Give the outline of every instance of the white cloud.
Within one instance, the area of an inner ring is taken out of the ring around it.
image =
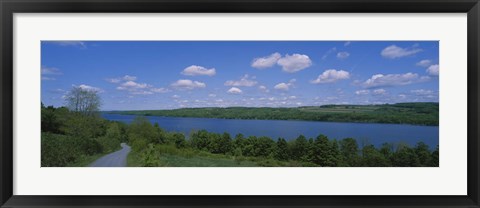
[[[422,51],[422,49],[416,48],[402,48],[395,45],[392,45],[387,47],[381,51],[381,54],[383,57],[392,59],[399,58],[412,55],[418,53]]]
[[[431,65],[432,61],[427,59],[423,60],[422,60],[416,63],[416,66],[425,67],[427,67]]]
[[[381,95],[386,94],[386,90],[382,89],[375,89],[373,92],[374,95]]]
[[[312,61],[310,59],[307,55],[298,54],[288,55],[288,54],[284,57],[280,58],[277,62],[278,65],[282,66],[283,71],[290,73],[294,73],[302,70],[311,66],[312,65]]]
[[[350,76],[349,72],[342,70],[328,69],[318,76],[317,79],[311,81],[311,83],[315,84],[330,83],[337,82],[335,81],[349,79],[350,77]]]
[[[348,41],[344,43],[345,48],[346,47],[350,45],[351,43],[351,41]]]
[[[428,79],[424,77],[419,77],[419,75],[415,73],[407,73],[403,74],[386,74],[388,75],[379,74],[373,75],[370,79],[366,80],[363,84],[364,87],[369,88],[382,87],[395,86],[406,85],[423,81],[427,81]]]
[[[137,95],[150,95],[154,93],[155,92],[150,91],[142,90],[138,91],[134,91],[130,92],[130,94]]]
[[[181,97],[180,96],[175,94],[175,95],[172,96],[173,99],[177,99]]]
[[[135,81],[137,78],[138,77],[127,75],[125,75],[122,79],[126,81]]]
[[[257,81],[249,79],[249,75],[247,74],[246,74],[239,80],[233,81],[235,80],[229,80],[224,83],[225,86],[235,86],[237,87],[242,86],[247,87],[251,87],[257,84]],[[252,79],[254,78],[253,76]]]
[[[427,68],[427,70],[426,70],[429,75],[434,76],[439,76],[439,66],[437,63],[436,65],[432,65]]]
[[[123,81],[134,81],[138,78],[137,77],[128,75],[123,76],[125,77],[115,78],[110,78],[104,79],[108,82],[113,83],[119,83]]]
[[[370,91],[368,90],[359,90],[354,93],[357,95],[365,95],[369,94]]]
[[[241,94],[242,92],[242,90],[238,88],[234,87],[230,88],[227,92],[233,94]]]
[[[274,89],[278,90],[287,91],[292,87],[293,87],[295,82],[296,82],[296,79],[292,79],[287,83],[283,83],[283,82],[278,84],[274,86]]]
[[[48,67],[42,66],[41,70],[41,74],[44,75],[59,75],[63,74],[58,68],[50,67]]]
[[[212,97],[216,97],[216,94],[210,94],[207,96]]]
[[[288,91],[290,86],[290,84],[284,83],[280,83],[276,85],[275,84],[274,89]]]
[[[337,54],[337,58],[341,59],[345,59],[349,57],[350,55],[350,53],[346,52],[340,52],[338,53]]]
[[[99,92],[103,92],[104,91],[100,88],[95,87],[83,84],[79,85],[80,86],[73,85],[74,87],[78,87],[84,90],[91,91]]]
[[[137,89],[143,89],[151,87],[152,86],[145,83],[139,83],[132,81],[127,81],[121,84],[117,88],[118,90],[122,90],[133,91]]]
[[[257,88],[262,92],[267,93],[269,92],[269,89],[265,86],[262,85]]]
[[[195,76],[200,75],[213,76],[217,73],[216,72],[215,68],[208,69],[204,67],[195,65],[192,65],[184,69],[181,73],[181,74],[189,76]]]
[[[176,89],[183,90],[192,90],[198,88],[205,88],[206,86],[206,84],[198,81],[194,81],[186,79],[181,79],[171,84],[171,88],[172,87]]]
[[[262,69],[263,69],[271,67],[276,64],[279,59],[281,58],[281,54],[277,52],[265,57],[262,57],[256,58],[252,61],[251,65],[253,68]]]

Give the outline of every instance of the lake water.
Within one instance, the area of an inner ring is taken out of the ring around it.
[[[295,139],[301,134],[308,138],[315,138],[320,134],[324,134],[330,139],[341,139],[350,137],[356,139],[360,146],[365,141],[378,147],[385,142],[391,142],[395,143],[404,142],[414,147],[417,142],[422,141],[434,149],[439,142],[439,126],[422,126],[399,124],[358,123],[325,122],[309,121],[263,120],[218,119],[212,118],[197,118],[175,117],[147,116],[151,123],[158,123],[160,127],[168,131],[172,131],[181,132],[188,136],[191,131],[204,129],[210,132],[222,133],[227,131],[233,138],[236,134],[241,133],[245,136],[267,136],[275,140],[280,137],[290,140]],[[129,123],[137,116],[133,115],[107,114],[101,114],[105,119]]]

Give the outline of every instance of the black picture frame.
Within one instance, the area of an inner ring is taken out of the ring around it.
[[[353,0],[243,0],[136,0],[87,0],[83,1],[53,0],[0,0],[1,20],[1,42],[0,61],[1,65],[0,104],[1,124],[0,129],[0,207],[371,207],[375,206],[386,207],[480,207],[479,176],[479,140],[480,132],[478,127],[479,111],[479,63],[480,57],[479,48],[479,20],[480,6],[478,0]],[[351,196],[168,196],[35,196],[13,195],[13,119],[13,89],[13,14],[18,13],[119,13],[127,13],[197,13],[201,12],[224,13],[284,13],[410,13],[467,13],[468,23],[468,159],[468,194],[464,196]]]

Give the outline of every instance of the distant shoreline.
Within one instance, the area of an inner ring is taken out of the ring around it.
[[[224,108],[218,107],[194,108],[186,108],[167,110],[150,110],[116,111],[102,111],[103,113],[114,114],[152,116],[183,117],[202,118],[236,119],[249,120],[281,120],[304,121],[339,122],[364,123],[404,124],[430,126],[438,126],[439,120],[439,103],[424,102],[420,103],[404,103],[373,105],[336,105],[310,106],[286,108],[258,107],[228,107]]]

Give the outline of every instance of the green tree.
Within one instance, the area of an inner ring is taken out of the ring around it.
[[[288,151],[288,144],[286,140],[282,138],[279,138],[277,141],[275,157],[275,159],[283,161],[288,161],[290,157]]]
[[[340,140],[340,151],[344,159],[346,165],[350,167],[355,167],[360,165],[359,163],[359,159],[360,159],[358,154],[359,152],[358,145],[356,140],[352,138],[346,138],[342,140]]]
[[[414,150],[416,155],[417,155],[420,165],[421,166],[426,167],[431,165],[432,155],[430,151],[429,150],[429,146],[427,145],[423,142],[418,142],[415,147]]]
[[[101,99],[99,95],[99,90],[95,89],[91,89],[80,86],[75,86],[66,94],[65,98],[68,108],[72,111],[81,113],[85,115],[91,115],[95,114],[99,111],[101,104]]]
[[[298,138],[293,141],[290,147],[290,153],[291,159],[299,161],[304,161],[307,150],[308,142],[305,136],[301,135]]]
[[[370,167],[387,167],[391,165],[389,160],[372,145],[366,145],[362,150],[362,156],[363,166]]]
[[[396,167],[416,167],[420,166],[420,162],[418,157],[415,152],[415,150],[404,144],[400,144],[397,149],[397,151],[393,154],[392,159],[392,165]]]

